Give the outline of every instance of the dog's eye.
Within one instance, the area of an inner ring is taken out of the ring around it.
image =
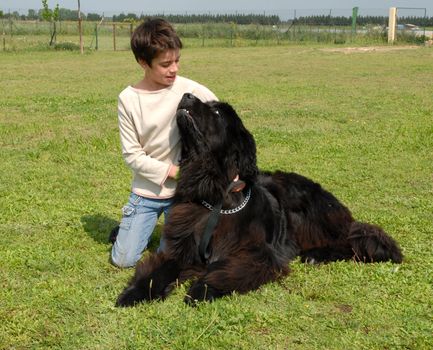
[[[214,113],[220,117],[221,117],[221,116],[219,111],[215,109],[214,112]]]

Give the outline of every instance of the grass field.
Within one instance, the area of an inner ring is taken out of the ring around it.
[[[110,265],[107,234],[119,219],[121,209],[128,196],[131,175],[121,159],[117,126],[116,105],[118,93],[127,85],[140,79],[141,73],[130,52],[99,52],[82,55],[68,52],[0,53],[0,129],[1,161],[0,204],[0,349],[431,349],[433,345],[432,273],[433,191],[433,100],[431,86],[433,71],[433,49],[359,51],[350,53],[325,51],[320,47],[292,46],[280,47],[185,49],[182,54],[182,74],[208,85],[221,99],[232,103],[256,138],[260,168],[298,172],[317,180],[349,206],[356,218],[380,224],[399,242],[406,257],[403,265],[342,262],[319,266],[306,266],[297,261],[292,263],[292,274],[279,283],[273,283],[246,295],[235,295],[195,308],[186,307],[182,302],[186,287],[181,285],[165,302],[155,302],[128,309],[115,309],[114,302],[133,270],[120,270]],[[151,249],[156,249],[158,238],[154,236]]]

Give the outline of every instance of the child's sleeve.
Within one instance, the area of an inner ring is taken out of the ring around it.
[[[214,93],[206,87],[203,85],[197,83],[197,85],[194,89],[192,93],[197,97],[203,102],[216,101],[218,101],[218,99]]]

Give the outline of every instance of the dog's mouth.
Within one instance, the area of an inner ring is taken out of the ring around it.
[[[182,149],[183,147],[182,156],[183,160],[193,157],[193,154],[197,155],[205,153],[209,151],[209,147],[205,136],[201,130],[200,131],[199,122],[194,117],[194,112],[191,112],[191,110],[184,108],[179,108],[176,113],[177,122],[182,140]]]
[[[176,116],[178,125],[181,131],[181,134],[185,134],[184,135],[193,133],[197,138],[201,138],[204,136],[203,135],[199,127],[190,110],[185,108],[181,108],[177,110]]]
[[[191,127],[197,132],[201,133],[195,120],[190,110],[185,108],[177,109],[176,116],[179,127],[189,129]]]
[[[192,122],[193,120],[193,118],[190,111],[188,109],[182,108],[183,109],[178,109],[177,113],[177,117],[182,116],[187,118],[191,120]]]

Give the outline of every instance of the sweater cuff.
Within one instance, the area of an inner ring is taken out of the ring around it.
[[[169,166],[163,179],[160,184],[161,188],[163,185],[166,181],[171,170],[173,166],[173,164],[169,165]]]

